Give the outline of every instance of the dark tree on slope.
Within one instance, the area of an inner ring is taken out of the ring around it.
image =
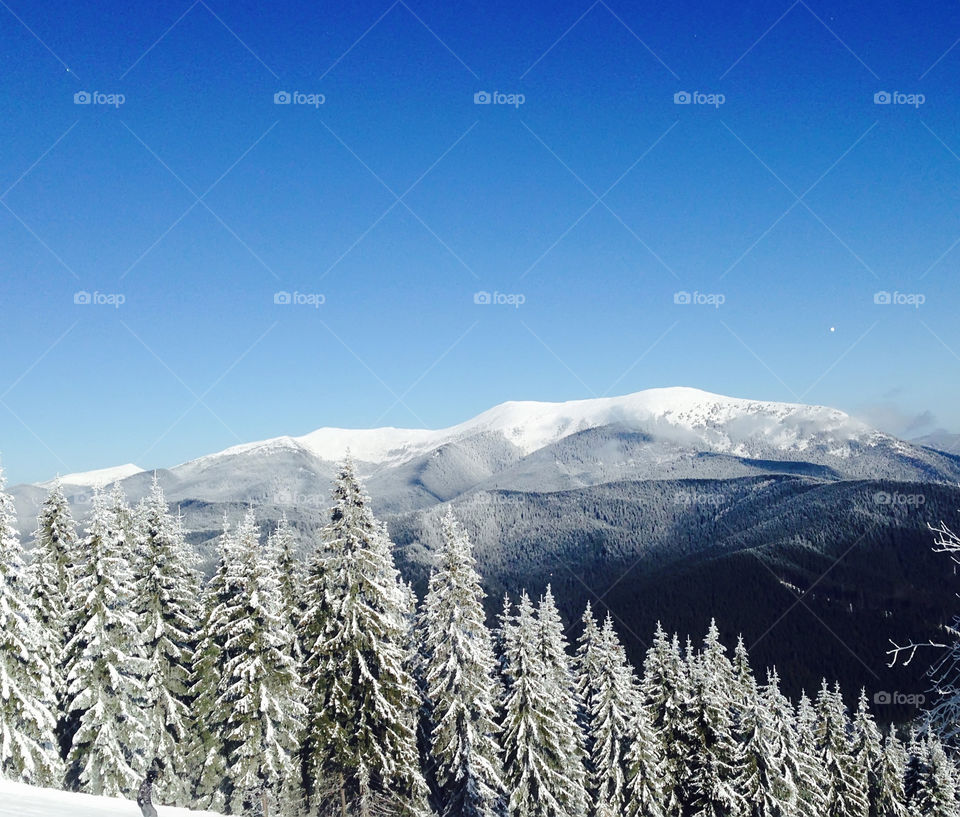
[[[497,740],[496,708],[497,690],[494,655],[490,635],[485,624],[483,594],[467,534],[449,510],[440,522],[442,538],[437,567],[431,576],[421,615],[425,657],[424,673],[431,724],[431,757],[434,765],[441,814],[445,817],[497,817],[505,813],[502,760]]]
[[[416,723],[420,704],[406,648],[409,629],[407,596],[393,562],[392,545],[384,528],[374,517],[350,460],[342,464],[335,482],[330,523],[325,527],[309,570],[306,595],[307,607],[300,628],[306,674],[308,713],[304,757],[313,803],[326,813],[367,815],[386,814],[414,817],[430,814],[426,787],[418,761]]]
[[[186,756],[191,733],[190,710],[191,663],[199,626],[199,576],[192,566],[194,558],[185,541],[180,520],[169,513],[159,482],[155,475],[150,494],[137,509],[134,519],[138,570],[133,605],[142,637],[145,662],[145,760],[150,765],[155,757],[163,760],[163,772],[153,785],[154,797],[161,803],[184,806],[190,801],[190,776]]]
[[[13,498],[5,492],[5,479],[0,469],[0,776],[36,785],[54,785],[60,782],[62,768],[56,748],[53,687],[48,659],[51,651],[41,648],[50,637],[37,616],[31,600],[21,544],[17,533]]]
[[[82,545],[83,559],[72,587],[69,632],[73,633],[65,651],[66,710],[73,726],[67,760],[67,782],[70,787],[94,794],[129,796],[135,792],[145,772],[143,739],[145,726],[142,710],[145,702],[143,646],[137,620],[132,608],[133,578],[127,559],[128,543],[115,511],[100,490],[94,493],[91,515]]]

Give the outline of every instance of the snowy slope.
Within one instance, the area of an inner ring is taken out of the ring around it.
[[[139,817],[141,811],[134,801],[63,792],[57,790],[32,787],[0,779],[0,817]],[[177,808],[157,806],[158,817],[218,817],[212,812],[201,812]]]
[[[838,410],[824,407],[761,401],[727,397],[691,388],[678,387],[647,390],[624,396],[553,403],[528,401],[503,403],[463,423],[440,430],[384,428],[374,429],[323,428],[300,437],[283,437],[235,446],[188,463],[200,467],[218,459],[256,452],[305,451],[325,461],[338,461],[349,451],[355,459],[370,463],[398,465],[445,445],[486,433],[498,434],[526,455],[575,433],[612,424],[699,449],[745,456],[770,447],[786,452],[800,452],[819,444],[838,456],[846,456],[849,442],[868,443],[887,437]]]
[[[121,480],[141,472],[145,470],[131,463],[122,465],[84,472],[67,474],[60,477],[61,482],[65,485],[72,485],[86,487],[92,487],[106,485],[117,480]],[[39,484],[44,487],[49,487],[53,481]]]

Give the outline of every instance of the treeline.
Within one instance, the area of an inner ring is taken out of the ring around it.
[[[487,628],[481,585],[468,537],[450,511],[441,520],[441,542],[425,596],[420,604],[394,565],[392,544],[348,461],[336,476],[329,520],[307,565],[295,558],[293,533],[283,520],[263,540],[252,510],[219,538],[217,571],[203,586],[179,518],[170,513],[156,479],[149,496],[131,509],[119,489],[96,494],[82,533],[77,534],[64,493],[56,484],[41,509],[29,567],[16,532],[12,498],[0,489],[0,774],[25,782],[99,794],[134,796],[152,769],[156,801],[239,814],[441,817],[960,817],[957,767],[934,735],[880,733],[863,692],[852,715],[835,684],[793,704],[782,693],[775,671],[757,681],[742,640],[729,657],[713,623],[699,648],[657,629],[641,670],[630,665],[610,616],[599,622],[588,606],[577,645],[570,645],[552,593],[506,600],[495,628]]]

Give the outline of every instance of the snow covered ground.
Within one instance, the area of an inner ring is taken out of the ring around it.
[[[0,817],[140,817],[141,811],[134,801],[63,792],[57,790],[32,787],[0,779]],[[212,812],[202,812],[170,807],[156,806],[160,817],[219,817]]]

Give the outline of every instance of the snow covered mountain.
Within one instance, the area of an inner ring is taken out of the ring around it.
[[[323,428],[299,437],[285,436],[232,447],[158,472],[168,500],[188,506],[187,514],[220,514],[222,505],[245,503],[317,511],[326,507],[330,479],[337,461],[351,452],[380,512],[388,514],[423,509],[467,494],[492,490],[555,491],[629,480],[726,479],[763,474],[802,474],[822,479],[888,478],[899,481],[960,482],[960,458],[911,444],[870,427],[839,410],[823,407],[726,397],[691,388],[649,389],[625,396],[561,402],[506,402],[452,427],[437,430],[388,428],[356,429]],[[131,465],[61,477],[76,505],[85,506],[94,485],[120,480],[130,498],[136,501],[147,489],[152,473]],[[27,532],[48,484],[14,488],[20,518]]]

